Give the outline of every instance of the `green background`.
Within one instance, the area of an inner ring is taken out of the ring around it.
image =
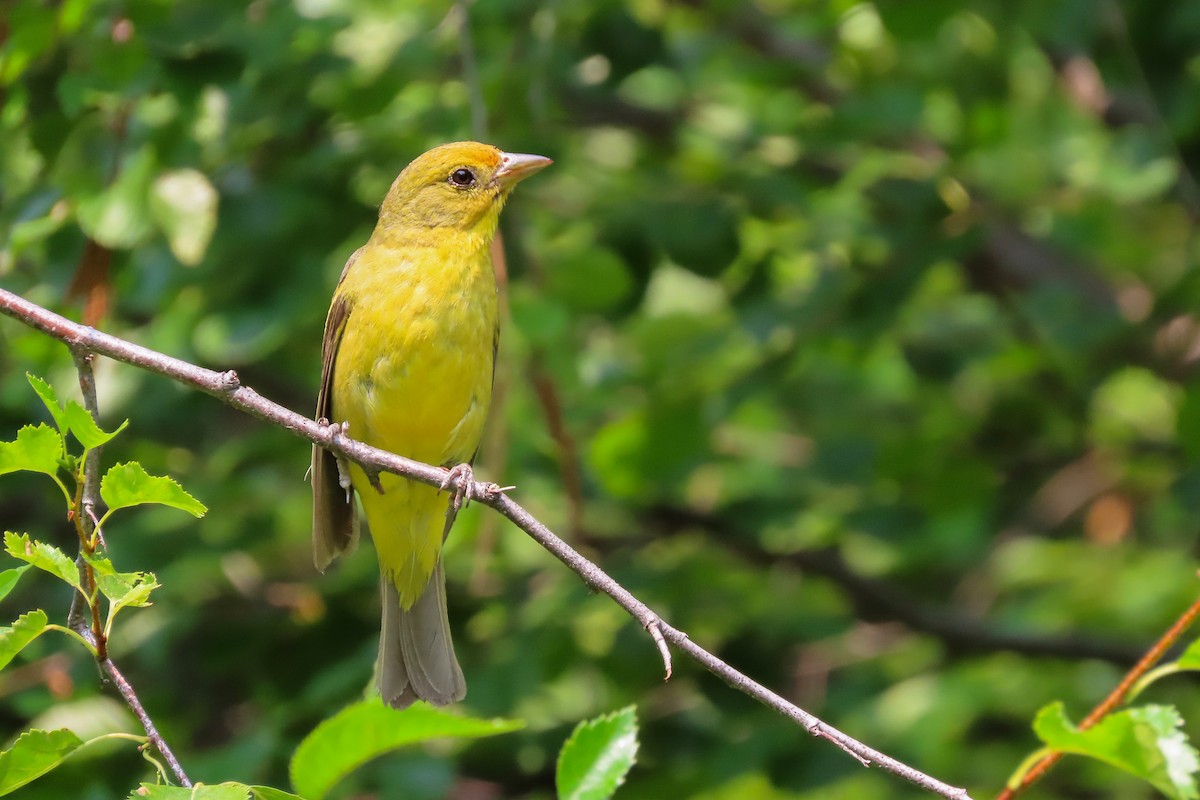
[[[496,406],[476,474],[517,488],[514,497],[700,644],[855,737],[986,798],[1035,746],[1029,721],[1055,698],[1078,720],[1196,594],[1197,514],[1200,509],[1200,279],[1194,269],[1200,208],[1200,5],[1183,2],[833,2],[658,0],[583,3],[162,0],[14,2],[0,20],[0,285],[78,318],[81,302],[66,298],[90,239],[110,252],[107,331],[214,369],[233,369],[257,391],[304,414],[314,407],[323,316],[343,260],[369,235],[380,198],[408,159],[442,141],[474,137],[557,161],[518,190],[503,219],[509,281]],[[168,509],[127,512],[106,534],[119,568],[153,570],[164,585],[153,608],[123,614],[112,650],[194,780],[286,784],[286,759],[302,735],[365,689],[377,645],[376,567],[369,546],[324,576],[311,567],[307,445],[206,397],[125,365],[98,364],[103,420],[132,425],[104,454],[174,476],[211,509],[201,522]],[[344,798],[550,798],[555,753],[578,720],[637,702],[643,748],[620,798],[912,798],[918,790],[859,764],[682,660],[666,685],[650,638],[618,608],[487,508],[464,513],[448,545],[449,603],[472,714],[525,718],[526,731],[460,746],[406,751],[373,763],[338,790]],[[81,651],[45,636],[0,677],[0,734],[67,725],[80,732],[138,728]],[[65,346],[0,320],[0,438],[45,415],[22,375],[29,369],[71,393],[75,376]],[[25,794],[76,799],[123,797],[149,769],[127,744],[83,753]],[[0,526],[72,547],[55,488],[42,477],[15,475],[0,480]],[[1111,769],[1068,759],[1028,797],[1145,798],[1151,790]],[[64,618],[69,596],[48,577],[29,575],[2,606],[4,620],[36,605]],[[1194,679],[1156,685],[1151,697],[1200,720]]]

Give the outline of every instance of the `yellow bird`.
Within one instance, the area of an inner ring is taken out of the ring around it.
[[[378,222],[368,242],[350,256],[339,281],[325,325],[317,418],[344,426],[348,436],[388,451],[466,473],[478,447],[490,403],[498,332],[497,289],[489,250],[502,208],[515,183],[552,163],[546,157],[505,152],[484,143],[462,142],[438,146],[413,160],[394,181],[380,209]],[[377,487],[357,464],[346,464],[318,446],[312,455],[314,561],[321,571],[357,541],[357,518],[351,493],[358,493],[380,561],[383,613],[376,681],[385,702],[401,709],[419,698],[440,706],[463,698],[466,684],[455,655],[447,617],[442,545],[454,516],[438,489],[388,474],[379,475]]]

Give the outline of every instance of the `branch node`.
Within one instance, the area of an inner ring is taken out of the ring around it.
[[[505,493],[516,488],[516,485],[501,486],[495,483],[489,482],[478,483],[475,493],[476,496],[485,501],[497,499]]]
[[[242,385],[240,379],[236,371],[231,369],[224,372],[220,373],[219,378],[222,390],[229,392],[237,391]]]

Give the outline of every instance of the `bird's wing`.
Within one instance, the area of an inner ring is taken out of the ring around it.
[[[318,569],[323,571],[338,555],[351,549],[356,545],[358,537],[358,522],[351,489],[341,486],[339,465],[333,453],[314,444],[312,452],[311,476],[313,491],[313,537],[314,561]],[[337,293],[334,298],[325,323],[322,350],[322,371],[315,418],[332,423],[339,421],[332,419],[332,386],[337,353],[351,310],[351,301],[343,294]],[[339,281],[339,287],[361,252],[361,248],[348,258]]]

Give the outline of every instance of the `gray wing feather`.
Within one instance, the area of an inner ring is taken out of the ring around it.
[[[313,492],[313,541],[314,563],[321,572],[339,555],[355,548],[359,535],[359,525],[352,494],[340,485],[337,459],[333,454],[315,444],[312,449],[311,477]],[[322,350],[322,373],[315,418],[334,423],[332,409],[332,385],[337,353],[351,310],[351,303],[344,295],[335,295],[325,325]],[[359,255],[361,248],[348,259],[339,280],[339,286]]]

